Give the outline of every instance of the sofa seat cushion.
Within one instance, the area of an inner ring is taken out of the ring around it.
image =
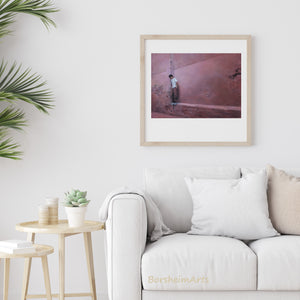
[[[146,290],[256,290],[256,267],[257,269],[256,257],[252,250],[242,241],[226,237],[189,235],[182,233],[178,233],[173,235],[163,237],[155,243],[148,244],[142,258],[142,264],[141,268],[143,288]]]
[[[257,286],[258,290],[300,290],[300,236],[283,235],[277,237],[267,238],[255,241],[250,243],[249,246],[257,255],[258,271],[258,277]]]

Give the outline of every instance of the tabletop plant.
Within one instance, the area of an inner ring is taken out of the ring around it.
[[[62,204],[66,207],[84,207],[88,205],[90,201],[91,200],[87,200],[86,195],[87,197],[87,192],[85,191],[76,190],[72,189],[72,190],[66,193],[65,194],[65,202]]]
[[[0,142],[0,157],[15,159],[20,159],[22,153],[19,149],[20,145],[12,140],[9,136],[10,130],[20,130],[26,126],[27,121],[23,110],[17,106],[19,101],[23,101],[32,105],[42,112],[47,113],[53,106],[53,96],[51,91],[45,87],[46,83],[41,76],[31,71],[30,68],[23,69],[21,64],[14,63],[10,65],[2,59],[0,62]],[[49,14],[59,11],[53,5],[51,0],[0,0],[0,42],[3,37],[11,33],[10,26],[15,20],[15,16],[19,13],[23,13],[38,17],[46,27],[47,29],[51,26],[56,26]]]

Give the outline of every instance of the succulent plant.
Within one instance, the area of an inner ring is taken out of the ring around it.
[[[87,192],[85,190],[85,192],[78,190],[76,190],[72,189],[72,190],[66,193],[65,194],[65,201],[63,204],[64,206],[69,207],[83,207],[88,205],[90,201],[86,199]]]

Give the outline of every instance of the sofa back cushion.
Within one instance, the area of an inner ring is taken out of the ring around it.
[[[266,170],[267,168],[268,167],[262,168],[255,167],[253,168],[245,167],[241,167],[241,176],[244,176],[250,173],[255,173],[260,171],[261,170]],[[300,177],[300,169],[298,168],[296,169],[283,169],[286,173],[293,176]]]
[[[185,180],[193,200],[194,208],[193,207],[192,227],[188,234],[205,235],[217,235],[235,238],[243,240],[253,240],[278,235],[273,227],[269,217],[266,187],[267,189],[267,175],[265,169],[256,173],[249,174],[240,179],[196,179],[188,177]]]
[[[299,235],[300,233],[300,169],[284,170],[280,170],[268,165],[266,168],[268,175],[269,182],[268,185],[268,201],[270,217],[274,228],[279,232],[283,234],[294,234]],[[256,169],[246,168],[242,168],[242,175],[245,176],[250,173],[255,172]]]
[[[177,232],[188,232],[191,228],[191,221],[193,210],[193,202],[184,180],[185,177],[190,177],[202,179],[236,179],[240,178],[241,169],[237,167],[201,167],[195,168],[173,169],[155,169],[151,168],[145,170],[145,191],[151,196],[153,200],[158,206],[161,212],[165,224],[171,229]]]

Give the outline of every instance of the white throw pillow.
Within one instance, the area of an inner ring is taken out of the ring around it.
[[[193,200],[193,206],[192,227],[188,234],[211,235],[217,235],[231,237],[244,240],[251,240],[274,236],[279,234],[273,227],[269,217],[266,188],[267,188],[267,178],[265,170],[260,172],[249,174],[242,178],[238,179],[205,179],[185,178],[189,191]]]

